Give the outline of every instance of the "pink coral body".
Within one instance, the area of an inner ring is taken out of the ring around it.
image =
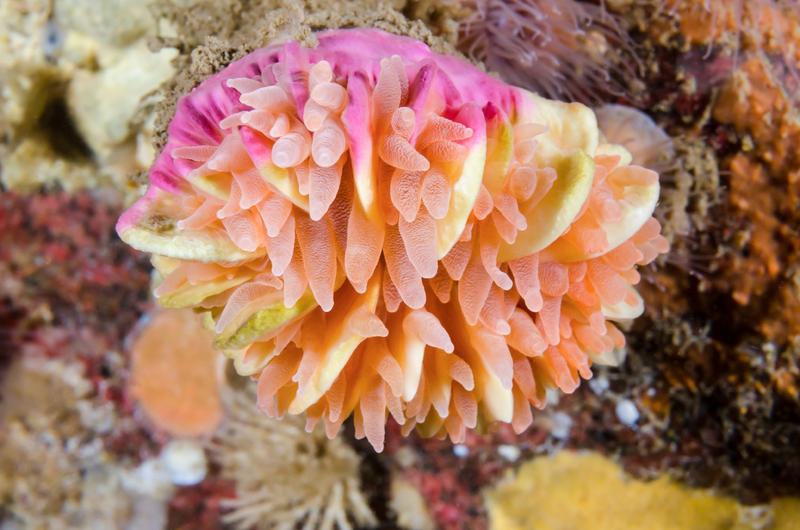
[[[409,430],[462,440],[467,429],[494,421],[511,422],[519,432],[532,422],[531,406],[542,407],[548,386],[571,392],[590,374],[592,362],[608,362],[625,338],[609,319],[632,319],[642,311],[642,301],[632,286],[640,280],[636,269],[668,249],[651,214],[658,196],[658,175],[627,163],[624,149],[602,143],[593,113],[583,105],[552,102],[489,77],[467,63],[432,52],[423,43],[374,30],[340,30],[318,34],[319,46],[309,50],[292,42],[258,50],[211,77],[179,102],[167,145],[151,171],[149,192],[120,218],[117,232],[131,245],[154,254],[153,262],[163,278],[155,293],[164,305],[202,309],[220,347],[243,375],[257,376],[259,408],[271,416],[306,413],[309,429],[321,421],[331,437],[352,414],[357,434],[381,449],[388,414]]]

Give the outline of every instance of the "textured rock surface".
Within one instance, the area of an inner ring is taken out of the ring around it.
[[[71,190],[111,184],[126,192],[128,177],[149,167],[155,153],[151,146],[153,107],[158,98],[152,94],[175,73],[172,62],[178,52],[167,48],[154,52],[147,47],[147,39],[156,32],[156,22],[150,11],[151,2],[59,0],[53,3],[36,0],[13,0],[0,5],[0,91],[3,95],[0,105],[0,149],[4,162],[0,168],[0,182],[12,189],[32,190],[44,184]]]

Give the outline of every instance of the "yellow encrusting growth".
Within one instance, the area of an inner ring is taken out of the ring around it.
[[[487,494],[491,530],[675,530],[749,530],[756,528],[747,522],[747,509],[730,498],[718,495],[709,490],[693,489],[681,485],[664,476],[649,483],[628,477],[616,463],[598,453],[578,453],[565,451],[551,457],[540,457],[523,465],[514,477]],[[770,530],[795,530],[799,527],[800,499],[787,499],[774,500],[769,508],[772,512]]]

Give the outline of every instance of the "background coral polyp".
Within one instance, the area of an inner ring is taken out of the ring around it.
[[[271,416],[306,413],[309,428],[320,422],[331,437],[351,415],[357,432],[380,451],[389,414],[408,431],[463,440],[466,430],[497,421],[509,422],[520,432],[532,422],[531,406],[543,407],[548,387],[572,393],[594,363],[612,362],[625,337],[611,321],[634,318],[642,312],[642,301],[632,286],[640,280],[636,268],[651,261],[668,247],[652,214],[659,192],[657,173],[632,165],[625,149],[603,142],[594,114],[585,106],[551,101],[493,79],[465,62],[434,53],[420,42],[373,30],[339,30],[319,34],[319,46],[309,50],[291,42],[255,51],[207,80],[180,101],[165,148],[151,171],[148,193],[119,219],[118,232],[127,243],[150,254],[162,280],[155,293],[164,306],[200,309],[215,334],[215,345],[233,360],[240,374],[258,378],[258,407]]]
[[[576,100],[586,103],[597,103],[612,95],[625,94],[627,85],[637,77],[637,59],[633,51],[634,45],[624,29],[621,18],[605,9],[606,2],[586,2],[578,0],[461,0],[459,4],[467,14],[459,24],[458,49],[471,58],[482,62],[490,71],[498,73],[509,82],[553,98]]]

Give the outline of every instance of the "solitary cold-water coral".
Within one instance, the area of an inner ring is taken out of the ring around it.
[[[321,421],[331,437],[352,414],[356,433],[381,450],[388,414],[408,431],[463,440],[466,430],[495,421],[511,422],[519,432],[532,422],[531,406],[543,407],[549,386],[572,393],[594,364],[609,361],[625,339],[612,321],[639,316],[643,302],[632,286],[640,280],[635,267],[648,263],[668,247],[652,214],[659,194],[658,174],[630,164],[628,151],[602,140],[594,113],[582,104],[551,101],[501,82],[458,59],[434,53],[423,43],[374,30],[321,32],[314,50],[292,42],[257,50],[208,79],[179,102],[166,147],[151,170],[149,191],[118,222],[119,235],[134,247],[154,254],[152,262],[163,278],[155,293],[164,306],[191,306],[204,311],[218,348],[234,359],[238,373],[258,377],[258,406],[270,416],[306,413],[309,429]]]

